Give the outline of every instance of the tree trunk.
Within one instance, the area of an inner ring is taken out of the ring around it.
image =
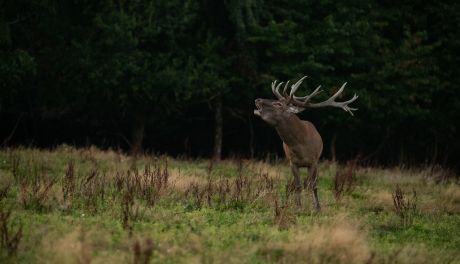
[[[142,145],[144,136],[145,124],[145,117],[144,113],[138,113],[133,119],[132,133],[131,136],[131,154],[133,155],[137,155],[142,152]]]
[[[252,160],[254,157],[254,129],[252,120],[252,114],[251,111],[248,118],[249,122],[249,130],[250,136],[249,140],[250,156]]]
[[[331,155],[332,162],[336,163],[336,141],[337,135],[338,134],[334,133],[332,139],[331,138],[331,143],[330,147]]]
[[[214,100],[213,105],[215,124],[214,141],[213,154],[213,158],[212,156],[213,161],[220,161],[222,157],[222,149],[223,127],[223,118],[222,107],[223,109],[222,95],[218,95]]]
[[[189,159],[191,156],[191,145],[190,141],[189,136],[187,136],[184,141],[184,154],[185,154],[187,159]]]

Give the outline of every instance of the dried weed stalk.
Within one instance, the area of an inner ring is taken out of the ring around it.
[[[133,226],[134,222],[138,220],[140,217],[139,205],[135,203],[135,189],[133,185],[127,184],[123,196],[121,200],[121,219],[122,225],[125,230],[128,230],[129,235],[131,236],[133,231]]]
[[[100,201],[104,201],[106,194],[107,182],[106,175],[99,172],[99,170],[97,167],[93,167],[90,171],[87,176],[82,178],[79,185],[79,192],[83,200],[83,203],[86,209],[93,213],[98,212],[98,206]]]
[[[336,201],[338,203],[341,201],[345,193],[350,193],[353,189],[355,182],[355,176],[357,161],[356,159],[348,162],[347,163],[345,167],[339,167],[337,171],[336,172],[334,180],[334,190],[333,190]]]
[[[276,196],[274,203],[274,216],[273,223],[278,226],[279,229],[287,229],[291,226],[296,224],[296,216],[291,211],[291,209],[288,203],[286,203],[283,205],[279,205],[279,202],[277,197]]]
[[[48,209],[49,205],[48,206],[47,202],[49,198],[49,193],[51,189],[55,183],[55,181],[47,177],[42,174],[37,174],[31,179],[25,178],[21,180],[19,188],[20,200],[24,208],[28,209],[32,209],[41,210]]]
[[[238,176],[234,178],[221,178],[216,180],[211,176],[209,176],[205,185],[194,182],[190,183],[184,194],[186,201],[192,201],[195,208],[200,208],[205,205],[210,206],[230,207],[232,208],[244,206],[245,203],[253,203],[260,199],[258,198],[269,196],[267,195],[274,192],[278,187],[278,183],[275,182],[273,178],[269,177],[267,173],[261,173],[251,176],[251,177],[238,172]],[[271,200],[267,202],[271,205]]]
[[[68,163],[67,167],[66,172],[65,172],[62,184],[62,190],[65,203],[66,202],[70,201],[74,198],[75,192],[76,183],[75,174],[75,170],[74,161],[72,160]]]
[[[404,193],[398,185],[396,185],[396,189],[394,194],[392,194],[394,208],[395,212],[400,218],[403,226],[407,226],[412,224],[414,215],[416,214],[417,208],[417,197],[415,189],[413,189],[412,198],[406,197]]]

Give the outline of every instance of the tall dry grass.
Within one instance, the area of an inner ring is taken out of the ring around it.
[[[371,249],[365,233],[359,227],[344,219],[339,217],[336,222],[330,225],[315,225],[309,230],[297,230],[291,238],[286,242],[282,243],[276,242],[268,244],[261,252],[268,261],[275,261],[279,263],[310,263],[314,264],[325,263],[369,263],[373,257]]]

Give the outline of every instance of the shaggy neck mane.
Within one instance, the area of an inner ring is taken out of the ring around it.
[[[279,135],[283,142],[289,146],[292,146],[298,144],[303,141],[304,141],[306,137],[305,132],[302,128],[302,122],[295,114],[291,114],[287,117],[282,119],[275,127]]]

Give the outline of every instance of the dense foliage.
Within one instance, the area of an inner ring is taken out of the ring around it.
[[[346,96],[357,93],[359,110],[354,118],[337,109],[307,110],[301,117],[315,123],[324,139],[326,158],[335,153],[340,160],[360,155],[364,160],[386,163],[427,162],[455,164],[454,155],[460,148],[457,129],[460,118],[459,79],[459,19],[460,4],[455,1],[367,1],[355,0],[342,3],[336,1],[270,0],[127,1],[99,1],[77,0],[69,1],[0,1],[0,91],[1,145],[26,144],[50,146],[63,142],[80,145],[95,144],[105,147],[139,148],[173,154],[211,155],[216,123],[223,118],[223,154],[262,155],[281,150],[280,141],[274,131],[252,116],[253,100],[257,97],[271,97],[270,81],[296,79],[305,74],[310,76],[302,92],[322,83],[327,92],[320,99],[332,94],[343,81],[348,81]]]

